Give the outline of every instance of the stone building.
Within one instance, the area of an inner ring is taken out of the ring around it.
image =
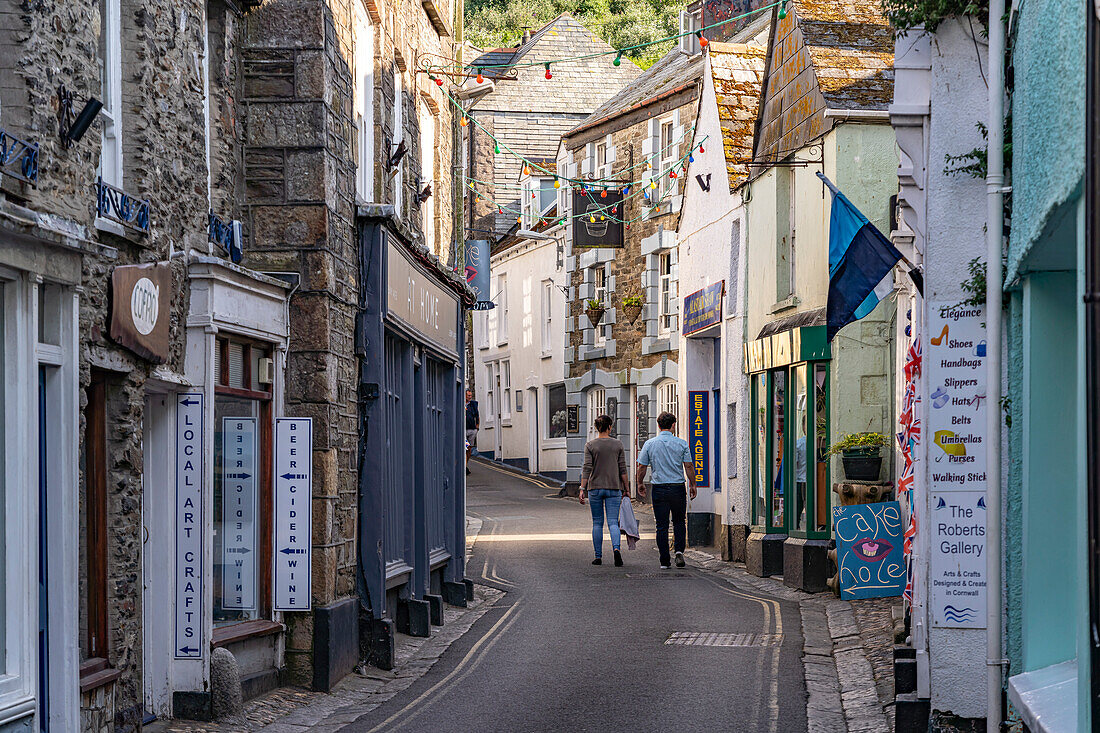
[[[656,415],[665,410],[683,416],[677,385],[677,354],[679,346],[676,223],[682,199],[682,173],[692,151],[699,146],[693,130],[705,59],[695,36],[688,36],[635,80],[563,137],[557,173],[566,179],[590,181],[585,191],[580,185],[562,187],[561,209],[568,212],[565,237],[570,249],[566,264],[569,280],[566,327],[567,401],[572,415],[567,442],[569,483],[579,482],[585,442],[595,416],[606,413],[615,420],[613,431],[626,445],[631,466],[645,440],[656,434]],[[578,241],[603,229],[621,232],[621,240],[604,239],[606,246],[578,246]],[[633,296],[641,298],[644,309],[634,323],[623,316],[622,299]],[[595,328],[585,310],[588,300],[598,300],[606,309]],[[622,196],[614,211],[605,204]],[[596,216],[608,216],[607,228]]]
[[[32,6],[0,1],[0,118],[5,162],[0,180],[0,324],[3,336],[0,425],[6,470],[0,481],[6,559],[0,635],[20,643],[0,689],[0,730],[135,730],[152,717],[211,717],[212,651],[222,648],[237,657],[243,694],[256,695],[283,680],[326,690],[371,650],[359,646],[360,621],[393,616],[360,589],[380,561],[360,554],[359,512],[376,476],[364,476],[365,426],[362,375],[382,354],[364,335],[371,298],[388,283],[363,277],[393,267],[404,289],[425,278],[451,299],[455,338],[468,292],[447,264],[455,257],[454,191],[444,173],[453,163],[455,122],[440,90],[415,68],[419,53],[451,57],[456,9],[428,3],[190,0],[88,0]],[[360,246],[365,223],[385,219],[398,234],[389,259]],[[461,557],[451,528],[446,571],[450,601],[460,602]],[[462,486],[451,475],[422,490],[461,505]],[[310,459],[283,474],[278,469],[297,457],[298,429],[310,433]],[[458,398],[431,406],[440,422],[461,419]],[[297,491],[312,486],[308,507],[296,502]],[[412,320],[410,338],[427,327]]]

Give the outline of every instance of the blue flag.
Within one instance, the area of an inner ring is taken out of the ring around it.
[[[842,327],[871,313],[880,301],[893,290],[892,268],[904,257],[887,238],[821,173],[817,173],[833,194],[829,238],[829,261],[830,277],[827,308],[827,341],[831,340]]]

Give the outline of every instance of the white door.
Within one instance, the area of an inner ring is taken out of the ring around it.
[[[528,472],[539,473],[540,452],[539,437],[539,404],[537,388],[529,388],[527,392],[527,400],[526,404],[529,438],[529,447],[528,451],[529,461]]]
[[[637,490],[635,478],[638,452],[637,409],[637,387],[633,385],[629,389],[629,399],[630,405],[629,414],[629,432],[626,438],[626,452],[629,482],[632,496],[637,496]]]
[[[172,502],[174,491],[171,454],[174,398],[166,394],[151,394],[146,399],[143,432],[143,448],[144,460],[142,513],[143,525],[142,563],[144,584],[143,589],[143,694],[145,710],[164,720],[172,716],[172,689],[169,664],[172,657],[171,625],[173,614],[169,613],[173,596],[172,573],[164,573],[164,568],[173,567],[174,557],[173,541],[175,535],[172,522]]]

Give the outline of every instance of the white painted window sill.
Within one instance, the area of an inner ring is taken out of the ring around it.
[[[107,232],[122,237],[130,237],[127,229],[120,224],[114,221],[98,216],[96,216],[94,222],[94,228],[99,231]]]
[[[567,438],[544,438],[541,447],[543,449],[558,449],[567,447]]]
[[[540,358],[543,359],[551,358],[553,356],[553,352],[550,350],[545,350],[541,352],[541,354]]]
[[[1032,733],[1070,733],[1077,729],[1077,661],[1073,660],[1009,677],[1009,699]]]

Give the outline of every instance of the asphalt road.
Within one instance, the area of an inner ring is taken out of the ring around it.
[[[737,589],[705,572],[691,568],[660,570],[654,541],[652,514],[636,506],[643,538],[634,551],[624,550],[625,568],[612,566],[609,539],[604,544],[605,565],[592,567],[591,520],[588,507],[556,497],[556,492],[482,464],[474,464],[468,487],[468,514],[484,522],[466,571],[467,578],[507,592],[416,684],[343,730],[348,732],[427,731],[449,733],[555,731],[734,731],[789,732],[806,730],[806,696],[801,657],[802,642],[797,605]],[[676,632],[696,632],[707,645],[666,643]]]

